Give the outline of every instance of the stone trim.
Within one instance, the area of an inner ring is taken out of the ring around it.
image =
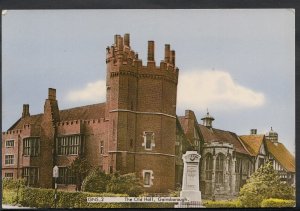
[[[144,187],[151,187],[153,184],[153,178],[154,180],[153,171],[151,170],[143,170],[142,173],[143,177],[143,181]],[[150,173],[150,177],[149,180],[150,178],[149,185],[145,185],[144,183],[145,175],[146,173]]]

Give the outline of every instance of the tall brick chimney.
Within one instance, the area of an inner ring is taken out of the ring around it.
[[[129,47],[130,45],[130,36],[127,32],[125,35],[124,33],[124,45]]]
[[[52,121],[56,122],[59,121],[59,112],[58,103],[56,99],[56,89],[52,88],[49,88],[48,91],[48,99],[46,99],[44,107],[44,116],[47,120],[48,117],[48,121]]]
[[[56,89],[50,88],[48,90],[48,99],[51,100],[56,100]]]
[[[169,44],[165,44],[165,62],[168,63],[170,62],[170,45]]]
[[[154,61],[154,41],[148,41],[148,61]]]
[[[175,52],[173,49],[171,52],[171,61],[170,61],[173,66],[175,67]]]
[[[23,104],[23,107],[22,118],[24,118],[28,116],[30,116],[29,109],[29,104]]]

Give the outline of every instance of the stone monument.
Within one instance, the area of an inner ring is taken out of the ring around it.
[[[182,186],[182,190],[180,193],[180,197],[186,198],[190,202],[180,203],[174,207],[177,207],[175,208],[192,207],[202,207],[201,193],[199,189],[199,163],[201,156],[196,152],[198,151],[187,151],[182,157],[182,158],[184,162],[183,177]]]

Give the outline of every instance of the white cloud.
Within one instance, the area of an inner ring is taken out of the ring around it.
[[[179,108],[197,110],[205,110],[206,108],[216,110],[225,110],[257,107],[262,106],[265,102],[265,98],[263,93],[253,91],[249,88],[241,86],[234,81],[229,73],[224,71],[218,71],[195,71],[181,72],[179,77],[178,92],[178,98],[177,103]],[[89,83],[84,88],[71,91],[67,94],[67,100],[71,102],[96,103],[105,101],[106,91],[106,84],[104,80],[101,80]]]
[[[71,91],[67,94],[67,99],[72,102],[86,102],[93,103],[105,101],[106,91],[106,82],[103,80],[99,80],[99,81],[88,83],[87,86],[82,89]]]
[[[224,110],[259,107],[265,104],[265,98],[263,93],[252,90],[251,89],[238,84],[234,81],[229,73],[224,71],[205,70],[203,71],[195,71],[181,72],[179,77],[178,92],[178,98],[177,103],[179,108],[188,109],[203,110],[207,108],[215,110]]]

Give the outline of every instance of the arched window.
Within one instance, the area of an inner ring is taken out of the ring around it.
[[[216,159],[216,183],[223,183],[223,176],[224,164],[223,166],[224,160],[224,155],[222,154],[218,154],[217,158]]]
[[[205,160],[205,165],[206,163],[205,167],[206,175],[206,180],[211,180],[212,178],[212,173],[213,163],[212,156],[211,154],[207,154]]]

